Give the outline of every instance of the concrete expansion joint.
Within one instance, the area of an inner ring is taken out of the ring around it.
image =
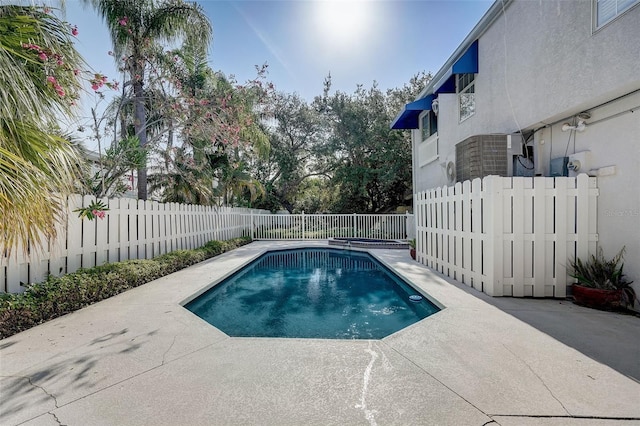
[[[564,416],[560,415],[541,415],[509,414],[488,414],[489,418],[498,417],[523,418],[552,419],[569,419],[592,420],[600,420],[623,421],[640,421],[640,417],[623,417],[601,416],[575,415],[568,415]],[[490,424],[491,422],[487,423]]]
[[[566,413],[569,417],[573,416],[560,400],[552,391],[547,385],[540,375],[538,375],[530,365],[530,364],[516,354],[508,347],[503,343],[502,346],[518,360],[524,364],[529,370],[540,382],[549,393],[553,399],[557,401]]]
[[[393,351],[400,356],[405,359],[434,380],[443,386],[462,400],[464,401],[475,409],[482,414],[490,418],[492,417],[480,408],[451,387],[438,378],[433,374],[412,359],[400,352],[396,349],[390,346]],[[486,424],[490,424],[493,422],[498,423],[492,420]]]

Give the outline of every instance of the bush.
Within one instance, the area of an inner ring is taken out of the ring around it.
[[[130,289],[154,280],[251,242],[250,238],[244,237],[225,241],[210,241],[205,246],[192,250],[179,250],[148,260],[131,260],[103,265],[88,269],[81,269],[73,273],[60,277],[49,276],[45,282],[29,285],[23,294],[0,294],[0,339],[5,338],[47,321],[77,310]]]

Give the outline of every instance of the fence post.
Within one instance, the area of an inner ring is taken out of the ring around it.
[[[254,209],[250,210],[250,227],[251,233],[250,231],[251,240],[254,240],[254,221],[253,214],[253,210]]]
[[[353,238],[356,238],[357,236],[356,232],[357,230],[357,226],[356,221],[357,223],[357,217],[356,213],[353,213]]]
[[[305,215],[303,210],[301,214],[302,224],[302,238],[304,241],[305,237]]]

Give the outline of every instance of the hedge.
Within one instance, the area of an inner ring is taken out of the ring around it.
[[[46,282],[28,285],[24,293],[18,294],[0,294],[0,340],[55,318],[74,311],[200,262],[251,242],[250,238],[245,237],[224,241],[211,241],[202,247],[192,250],[179,250],[147,260],[130,260],[84,269],[59,277],[49,276]]]

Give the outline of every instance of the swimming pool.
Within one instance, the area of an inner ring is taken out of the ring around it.
[[[280,337],[350,339],[380,339],[439,311],[437,307],[409,285],[365,252],[330,249],[307,248],[267,252],[232,276],[218,284],[186,305],[187,309],[227,334],[238,337]]]

